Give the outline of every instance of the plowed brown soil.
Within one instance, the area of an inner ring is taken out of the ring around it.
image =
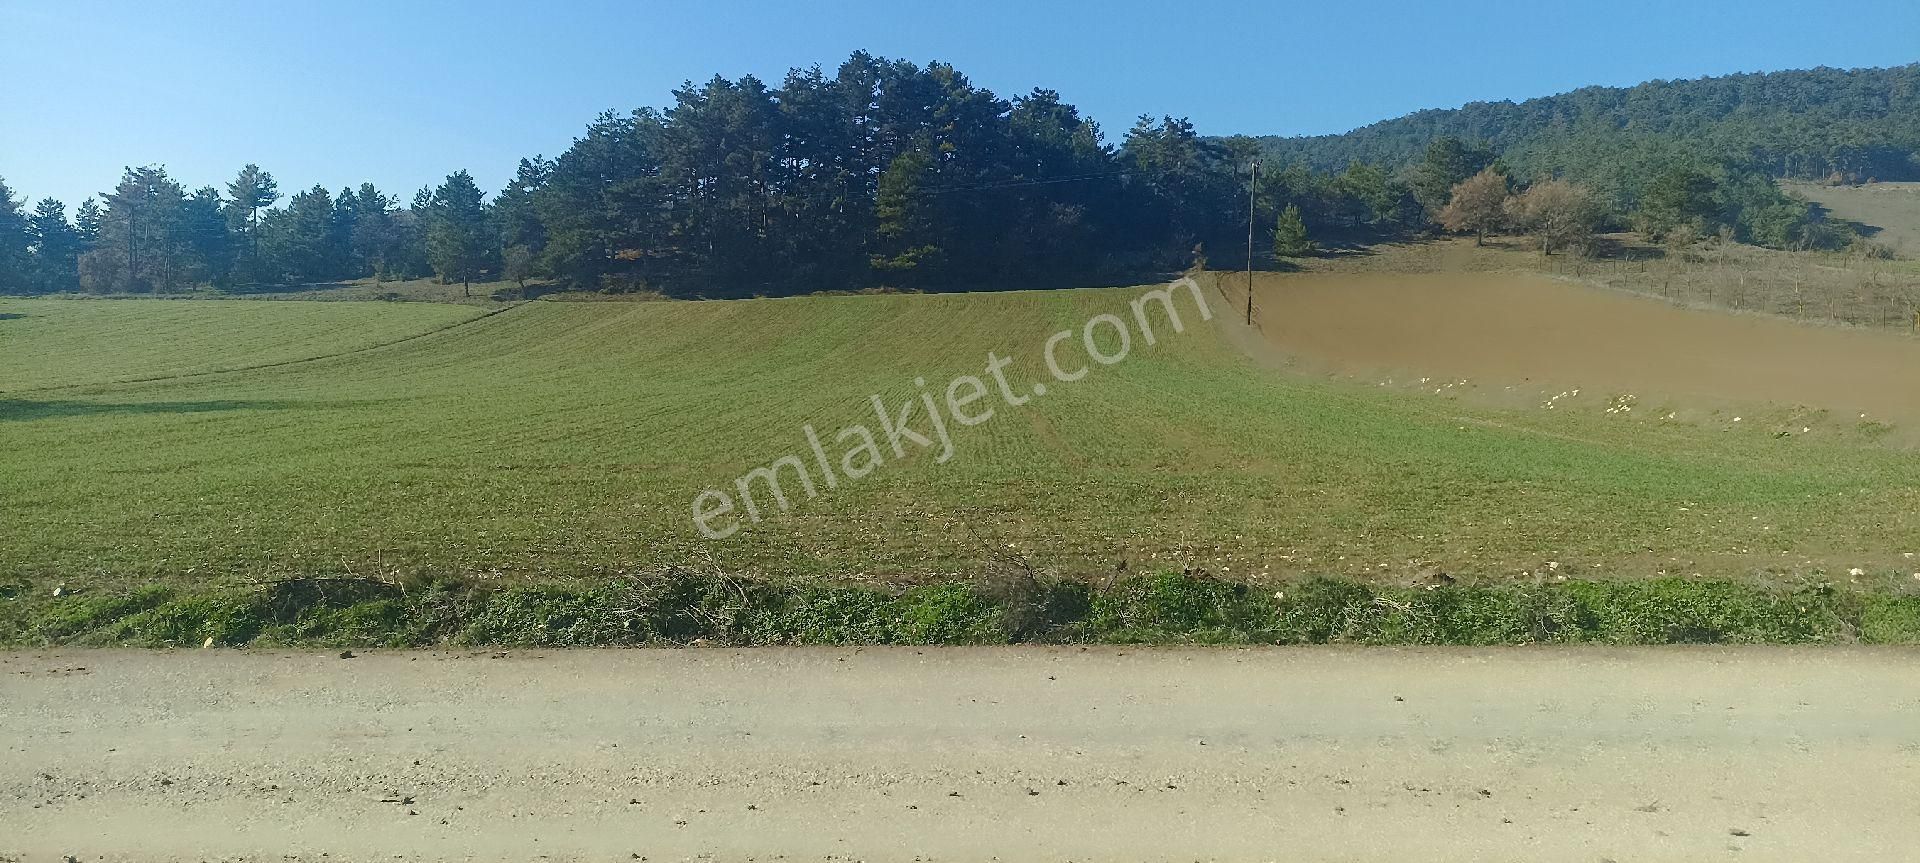
[[[1261,274],[1255,284],[1259,327],[1267,346],[1309,368],[1412,384],[1426,377],[1428,386],[1548,397],[1575,389],[1600,399],[1626,394],[1685,407],[1736,408],[1744,404],[1813,408],[1897,423],[1920,423],[1920,340],[1901,334],[1802,324],[1771,317],[1678,308],[1662,302],[1532,275],[1478,273],[1453,275],[1341,274]],[[1243,283],[1230,274],[1221,278],[1229,293],[1244,298]]]

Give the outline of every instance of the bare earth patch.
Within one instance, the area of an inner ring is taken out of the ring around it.
[[[1256,283],[1260,330],[1270,347],[1311,367],[1411,386],[1546,399],[1578,389],[1591,403],[1630,394],[1635,402],[1668,403],[1684,408],[1735,409],[1742,405],[1812,408],[1846,420],[1920,422],[1920,340],[1898,334],[1801,324],[1771,317],[1679,308],[1662,302],[1534,275],[1487,272],[1470,274],[1261,274]],[[1232,291],[1238,278],[1222,277]]]

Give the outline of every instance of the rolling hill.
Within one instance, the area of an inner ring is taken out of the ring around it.
[[[1474,102],[1458,108],[1425,110],[1336,135],[1257,138],[1262,147],[1278,164],[1301,162],[1318,171],[1338,171],[1355,159],[1397,168],[1415,161],[1430,141],[1443,136],[1490,144],[1520,174],[1573,169],[1596,157],[1595,151],[1674,150],[1705,161],[1729,160],[1779,177],[1920,180],[1920,63],[1882,69],[1815,69],[1648,82],[1631,87],[1587,87],[1557,95],[1516,102]]]
[[[913,583],[973,574],[1011,555],[1061,574],[1090,578],[1123,567],[1190,567],[1257,582],[1321,573],[1393,581],[1436,571],[1497,580],[1528,577],[1549,563],[1604,576],[1804,574],[1902,566],[1897,553],[1914,535],[1916,453],[1866,442],[1844,422],[1832,433],[1779,440],[1756,412],[1745,422],[1659,423],[1652,409],[1624,417],[1601,411],[1609,393],[1551,412],[1275,371],[1243,342],[1228,314],[1146,345],[1137,331],[1125,361],[1099,366],[1070,341],[1062,355],[1091,369],[1072,384],[1046,377],[1039,352],[1049,335],[1106,313],[1127,321],[1138,288],[957,295],[896,295],[711,302],[597,303],[536,302],[376,348],[365,331],[315,325],[321,304],[46,300],[9,303],[25,315],[0,322],[0,367],[18,368],[63,330],[101,313],[148,317],[97,352],[44,359],[33,379],[72,386],[0,395],[9,458],[0,463],[0,573],[41,585],[135,586],[319,575],[434,575],[524,580],[694,563],[773,577]],[[840,455],[832,432],[858,423],[879,430],[873,395],[893,409],[963,373],[982,377],[990,350],[1005,358],[1012,387],[1051,381],[1049,392],[1015,408],[990,393],[991,421],[951,429],[953,456],[908,442],[904,456],[807,500],[786,480],[798,505],[709,544],[691,521],[694,498],[788,454],[807,461],[809,425]],[[213,369],[323,353],[311,361],[133,383],[103,383],[165,355],[170,369]],[[414,331],[474,313],[422,306]],[[275,335],[298,349],[262,351]]]

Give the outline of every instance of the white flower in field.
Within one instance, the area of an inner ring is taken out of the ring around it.
[[[1859,567],[1849,568],[1849,575],[1856,577],[1861,576],[1865,574],[1865,570]]]

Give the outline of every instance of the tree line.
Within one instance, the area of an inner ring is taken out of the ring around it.
[[[0,291],[19,293],[146,293],[262,285],[285,285],[367,277],[401,279],[440,274],[454,280],[480,275],[481,270],[461,265],[487,259],[463,246],[449,250],[447,237],[470,238],[469,246],[488,247],[492,241],[481,193],[466,171],[451,176],[437,189],[424,189],[403,209],[394,198],[368,183],[333,194],[321,185],[292,194],[281,208],[273,206],[284,197],[271,173],[249,164],[223,190],[209,185],[189,192],[160,166],[129,167],[113,190],[82,202],[69,220],[64,203],[52,198],[38,200],[28,212],[0,180]]]
[[[284,197],[271,173],[248,164],[228,183],[189,190],[158,166],[130,167],[112,190],[80,204],[70,220],[63,202],[45,198],[28,207],[0,182],[0,291],[130,293],[432,276],[451,283],[540,279],[571,288],[721,297],[886,287],[932,290],[1098,283],[1187,267],[1212,249],[1233,261],[1246,235],[1249,182],[1264,249],[1281,258],[1309,254],[1317,244],[1352,242],[1468,225],[1446,211],[1462,184],[1493,168],[1507,191],[1543,190],[1501,217],[1518,227],[1546,223],[1639,228],[1662,237],[1682,230],[1783,247],[1838,243],[1811,208],[1778,192],[1765,171],[1683,135],[1588,126],[1529,136],[1426,134],[1466,123],[1390,121],[1316,150],[1293,139],[1205,138],[1186,119],[1142,117],[1114,144],[1096,123],[1048,89],[1002,99],[946,64],[918,65],[857,52],[835,70],[795,69],[775,87],[750,76],[683,85],[668,108],[602,114],[560,156],[523,158],[508,185],[489,198],[463,170],[403,201],[367,183],[333,192],[320,185]],[[1327,153],[1382,152],[1329,165]]]

